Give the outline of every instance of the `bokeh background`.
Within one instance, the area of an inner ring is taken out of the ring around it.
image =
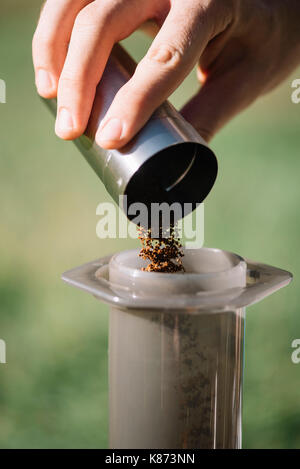
[[[7,342],[7,365],[0,365],[0,448],[107,448],[108,395],[107,390],[107,342],[108,308],[86,294],[69,287],[59,279],[63,271],[107,254],[135,246],[137,242],[128,240],[99,240],[96,236],[96,205],[109,199],[102,185],[73,144],[60,141],[53,133],[54,119],[36,95],[31,62],[31,39],[39,12],[40,0],[2,0],[0,8],[0,77],[7,82],[7,104],[0,104],[0,214],[0,337]],[[292,285],[248,310],[246,334],[246,355],[244,397],[244,424],[243,447],[248,448],[300,448],[300,367],[291,363],[291,342],[300,336],[300,222],[299,217],[300,195],[299,181],[300,171],[300,107],[291,103],[291,80],[300,77],[299,70],[277,90],[260,100],[249,110],[238,117],[215,138],[212,145],[219,158],[220,170],[218,181],[205,206],[205,245],[233,251],[250,258],[290,270],[296,276]],[[128,50],[139,60],[145,52],[148,41],[139,33],[125,42]],[[172,102],[180,107],[188,95],[197,85],[193,75],[172,97]]]

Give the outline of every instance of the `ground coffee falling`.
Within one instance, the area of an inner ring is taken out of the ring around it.
[[[162,233],[160,238],[152,238],[150,229],[139,228],[139,238],[142,244],[142,248],[140,252],[139,256],[146,260],[150,261],[147,267],[142,269],[143,271],[154,272],[169,273],[184,272],[184,268],[182,262],[183,252],[182,245],[180,241],[175,227],[171,226],[170,228]]]

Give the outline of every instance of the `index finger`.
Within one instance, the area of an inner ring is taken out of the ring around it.
[[[105,148],[118,148],[124,146],[143,126],[157,107],[176,89],[194,67],[216,28],[209,10],[199,9],[195,12],[189,9],[189,0],[179,9],[179,4],[175,3],[176,7],[172,8],[163,25],[153,42],[146,55],[138,65],[132,78],[120,89],[102,122],[96,136],[97,143]]]
[[[36,84],[39,94],[46,98],[51,98],[56,97],[59,77],[65,60],[74,22],[80,10],[93,1],[91,0],[47,0],[44,4],[36,30],[33,39],[32,46],[33,60],[35,72]]]

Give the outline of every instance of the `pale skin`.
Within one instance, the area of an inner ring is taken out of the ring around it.
[[[113,45],[147,24],[156,36],[145,56],[138,65],[132,78],[117,93],[96,134],[96,142],[104,148],[119,148],[125,145],[145,124],[153,112],[180,84],[197,64],[200,91],[180,111],[207,141],[233,117],[252,103],[256,98],[277,86],[300,64],[300,0],[54,0],[46,0],[33,40],[33,57],[37,90],[45,98],[57,97],[58,109],[55,129],[58,136],[66,140],[72,140],[84,133],[91,111],[97,85],[100,80]]]

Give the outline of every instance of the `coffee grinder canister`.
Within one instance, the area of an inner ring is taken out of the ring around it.
[[[171,205],[176,202],[184,208],[184,215],[193,210],[206,198],[213,186],[216,179],[218,168],[217,159],[202,137],[198,133],[176,110],[169,102],[164,102],[153,114],[147,123],[131,141],[124,147],[118,150],[106,150],[100,147],[95,141],[95,135],[101,121],[105,115],[117,92],[130,78],[134,72],[136,64],[123,48],[119,44],[115,45],[97,89],[91,116],[84,135],[75,140],[76,145],[100,178],[111,196],[118,205],[122,195],[122,207],[129,219],[133,218],[127,213],[127,207],[136,202],[144,203],[149,210],[151,203],[161,203],[166,202]],[[55,115],[57,107],[57,103],[54,99],[45,101]]]

